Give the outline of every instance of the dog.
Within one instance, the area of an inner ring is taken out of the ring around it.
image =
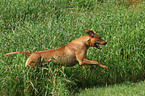
[[[96,47],[97,49],[101,49],[103,48],[99,45],[105,45],[108,43],[104,40],[100,38],[102,37],[96,33],[95,33],[92,31],[87,29],[85,30],[87,34],[88,35],[85,35],[74,40],[73,40],[67,44],[58,48],[49,50],[33,52],[32,53],[28,52],[24,52],[22,51],[18,52],[14,52],[8,53],[5,55],[15,54],[19,53],[24,54],[28,56],[30,56],[29,57],[26,62],[25,67],[28,67],[29,64],[32,67],[37,66],[44,63],[44,62],[48,62],[52,61],[57,64],[63,65],[67,65],[71,66],[75,65],[79,63],[79,65],[96,65],[102,68],[107,69],[108,67],[99,63],[99,62],[86,59],[87,51],[88,48],[91,47]]]

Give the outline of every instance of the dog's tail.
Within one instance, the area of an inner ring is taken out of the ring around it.
[[[17,54],[19,53],[24,54],[28,56],[29,56],[33,53],[28,52],[18,51],[20,52],[16,52],[6,53],[6,55]]]

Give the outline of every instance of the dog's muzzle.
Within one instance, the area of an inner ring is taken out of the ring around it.
[[[99,44],[95,44],[95,47],[99,49],[103,49],[102,48]]]
[[[96,43],[94,44],[96,48],[101,49],[103,48],[97,43]],[[100,44],[102,45],[106,45],[107,43],[106,41],[104,44]]]

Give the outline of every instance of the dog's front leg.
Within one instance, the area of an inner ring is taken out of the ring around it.
[[[86,59],[83,59],[82,64],[83,65],[92,65],[90,64],[95,65],[96,65],[104,69],[107,69],[108,67],[99,63],[99,62]]]
[[[99,63],[99,62],[86,59],[85,58],[85,51],[83,52],[84,51],[77,53],[76,54],[76,58],[79,63],[79,65],[96,65],[101,67],[102,68],[107,69],[108,67]]]

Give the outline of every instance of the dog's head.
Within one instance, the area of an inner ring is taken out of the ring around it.
[[[86,29],[86,32],[90,38],[89,41],[90,46],[95,47],[99,49],[101,49],[103,48],[99,45],[106,45],[108,43],[104,40],[100,38],[102,37],[96,33],[93,32],[93,31]]]

